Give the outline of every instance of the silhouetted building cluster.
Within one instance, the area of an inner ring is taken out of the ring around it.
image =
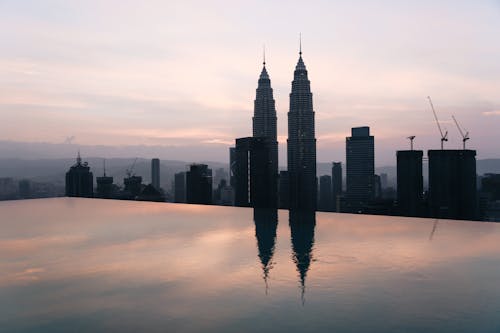
[[[133,172],[135,162],[127,170],[123,188],[116,185],[112,176],[108,176],[104,167],[104,174],[96,178],[96,187],[94,192],[93,175],[87,163],[82,161],[79,154],[76,162],[66,174],[65,192],[67,196],[108,198],[202,204],[233,205],[263,209],[282,208],[296,211],[326,211],[474,220],[480,218],[491,220],[497,219],[500,206],[500,180],[498,175],[488,174],[481,179],[479,196],[476,169],[476,151],[464,148],[469,133],[463,134],[464,150],[429,150],[427,154],[429,177],[428,188],[424,190],[423,165],[426,159],[422,150],[413,150],[413,135],[411,138],[411,150],[396,151],[397,165],[397,188],[390,187],[387,173],[375,174],[375,139],[368,126],[353,127],[345,142],[345,192],[342,162],[332,162],[331,173],[317,177],[315,125],[315,116],[310,82],[300,46],[299,57],[294,71],[289,100],[287,150],[287,169],[279,171],[278,165],[277,115],[271,82],[266,66],[265,57],[257,85],[252,122],[252,137],[237,138],[229,151],[229,173],[223,168],[216,168],[214,176],[207,164],[190,164],[188,170],[173,175],[172,190],[167,197],[160,185],[160,159],[151,159],[151,185],[143,184],[143,178]],[[26,180],[21,181],[16,185],[8,179],[0,180],[0,198],[12,196],[15,191],[17,196],[27,198],[32,196],[33,183]],[[441,143],[447,140],[446,134],[442,133]]]
[[[104,163],[103,175],[96,178],[96,188],[94,192],[93,175],[87,162],[82,162],[79,152],[76,163],[70,169],[66,174],[65,190],[66,196],[75,197],[91,197],[107,199],[135,200],[165,202],[165,197],[163,191],[159,185],[159,178],[160,166],[159,159],[153,159],[151,163],[151,179],[157,185],[151,184],[147,185],[143,184],[141,176],[136,176],[133,172],[134,163],[126,172],[127,176],[123,181],[124,186],[122,189],[114,183],[114,177],[106,175],[106,168]]]
[[[288,160],[288,169],[278,174],[278,157],[277,122],[274,97],[264,58],[263,67],[258,82],[254,104],[253,129],[253,137],[236,139],[236,145],[230,149],[230,184],[235,190],[235,205],[240,206],[263,207],[274,207],[309,210],[315,210],[317,205],[316,154],[316,144],[312,96],[307,70],[302,58],[302,50],[300,49],[298,62],[295,68],[290,97],[290,107],[288,115],[288,138],[287,142]]]

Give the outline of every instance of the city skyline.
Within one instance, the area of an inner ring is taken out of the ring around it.
[[[172,159],[206,160],[227,161],[227,150],[234,138],[250,134],[256,72],[261,69],[261,47],[265,42],[267,51],[267,68],[272,78],[277,111],[281,166],[286,164],[286,120],[290,79],[289,70],[295,63],[299,31],[302,35],[310,73],[314,78],[315,106],[317,120],[318,162],[344,160],[344,141],[353,126],[370,126],[376,138],[376,165],[395,165],[395,150],[408,148],[407,136],[416,134],[415,149],[439,149],[439,135],[426,96],[432,95],[440,119],[450,134],[444,149],[461,148],[461,138],[452,121],[452,114],[470,133],[469,148],[477,150],[479,159],[499,157],[495,144],[500,138],[496,127],[500,114],[500,66],[496,60],[500,55],[500,46],[495,43],[500,13],[500,4],[494,1],[403,4],[383,2],[376,6],[362,2],[352,4],[318,3],[307,8],[294,1],[285,8],[275,3],[266,3],[267,12],[256,11],[260,6],[241,3],[216,2],[212,5],[196,2],[173,4],[150,2],[146,4],[116,3],[97,4],[90,2],[84,4],[20,2],[5,1],[0,5],[2,38],[0,111],[6,120],[0,125],[1,141],[61,143],[72,137],[74,143],[86,145],[133,146],[156,146],[179,151]]]

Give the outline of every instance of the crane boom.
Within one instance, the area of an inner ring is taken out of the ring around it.
[[[430,96],[428,96],[429,103],[433,112],[434,117],[440,133],[441,137],[441,149],[443,149],[443,145],[444,141],[448,141],[447,134],[448,136],[448,132],[446,131],[445,131],[444,135],[441,127],[435,110]]]
[[[452,117],[455,123],[457,128],[462,136],[463,148],[465,151],[465,147],[466,141],[470,139],[468,131],[466,131],[465,135],[464,133],[458,122],[454,116],[453,114]]]
[[[129,167],[126,171],[127,176],[130,177],[134,174],[132,173],[135,166],[136,162],[138,158],[135,158],[135,159],[130,168]]]

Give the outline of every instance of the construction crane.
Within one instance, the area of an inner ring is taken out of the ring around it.
[[[441,150],[443,150],[444,142],[447,141],[448,141],[448,131],[445,131],[444,135],[443,132],[439,122],[430,96],[428,96],[429,103],[433,112],[435,120],[437,124],[438,128],[440,132],[441,138]]]
[[[413,140],[414,140],[416,136],[413,135],[406,138],[410,140],[411,151],[412,150],[413,152]]]
[[[129,178],[133,176],[134,174],[133,175],[133,170],[135,166],[136,162],[138,158],[135,158],[135,159],[130,168],[126,169],[126,174],[128,178],[129,176]]]
[[[459,124],[453,114],[452,117],[462,137],[463,147],[464,151],[466,148],[466,141],[470,139],[468,131],[465,131],[465,135],[462,129],[459,125]]]

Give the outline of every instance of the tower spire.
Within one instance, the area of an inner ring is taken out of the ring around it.
[[[263,65],[265,68],[266,63],[265,52],[265,43],[263,46]]]
[[[299,33],[299,56],[303,55],[302,54],[302,50],[301,37],[301,33]]]
[[[77,160],[77,164],[80,165],[81,163],[80,149],[79,151],[78,149]]]

